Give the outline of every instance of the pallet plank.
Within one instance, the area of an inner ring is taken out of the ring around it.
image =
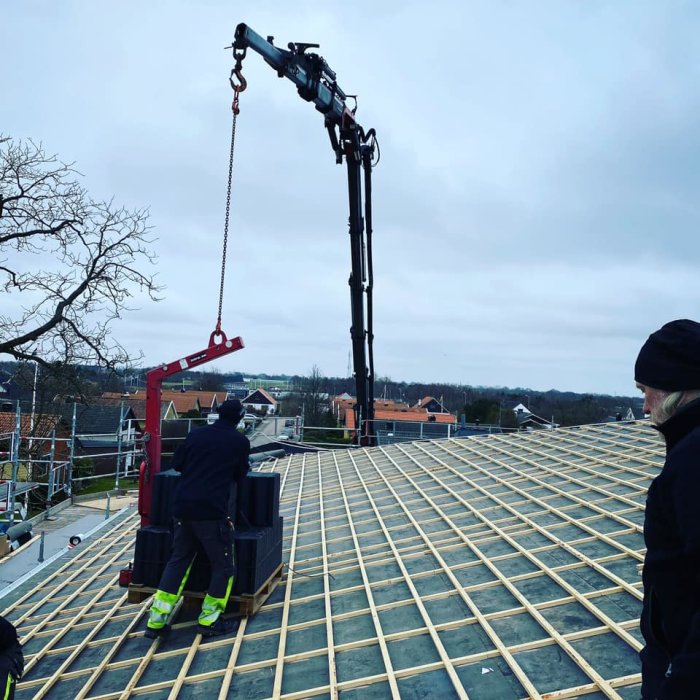
[[[226,615],[249,616],[255,615],[280,583],[283,577],[284,567],[283,561],[273,572],[270,576],[254,594],[245,594],[230,597],[226,609]],[[154,594],[156,589],[152,587],[130,584],[128,588],[128,594],[127,599],[129,603],[141,603]],[[205,595],[205,592],[195,592],[185,590],[182,595],[184,608],[197,608],[201,606],[201,602]]]

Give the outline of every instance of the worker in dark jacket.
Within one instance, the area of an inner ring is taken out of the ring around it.
[[[700,697],[700,323],[688,320],[677,320],[667,324],[650,336],[640,351],[635,367],[635,380],[644,395],[644,410],[664,438],[666,445],[666,460],[662,471],[651,483],[647,498],[644,528],[644,536],[647,549],[643,570],[644,599],[640,626],[645,643],[642,653],[642,700],[692,700]]]
[[[199,544],[205,552],[211,566],[211,578],[199,618],[198,631],[206,637],[230,633],[234,628],[233,621],[222,619],[233,585],[234,575],[233,544],[233,524],[236,512],[231,512],[232,490],[240,491],[239,486],[247,474],[250,445],[248,439],[238,431],[237,427],[244,415],[244,409],[239,400],[226,400],[218,409],[219,418],[215,423],[192,431],[173,456],[171,467],[182,473],[174,498],[174,533],[172,554],[162,576],[150,610],[146,636],[153,638],[166,634],[170,630],[167,621],[184,588]]]
[[[15,688],[17,680],[21,678],[24,668],[24,661],[22,649],[14,625],[0,615],[0,700],[12,700],[15,696]]]

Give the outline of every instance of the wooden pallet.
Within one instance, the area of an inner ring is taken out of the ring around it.
[[[275,570],[263,585],[253,594],[245,594],[230,597],[226,609],[227,616],[251,616],[256,614],[282,580],[284,567],[283,561]],[[128,588],[128,595],[127,599],[129,603],[141,603],[154,594],[156,589],[152,587],[130,584]],[[183,608],[201,608],[201,602],[205,595],[205,592],[196,592],[184,590],[183,595]]]

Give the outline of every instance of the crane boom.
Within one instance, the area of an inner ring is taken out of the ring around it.
[[[373,283],[371,233],[371,170],[373,165],[376,137],[374,129],[365,132],[355,119],[355,108],[351,109],[347,106],[348,95],[338,86],[335,73],[321,56],[307,50],[319,46],[314,44],[288,43],[288,51],[274,46],[272,37],[264,39],[242,22],[236,27],[234,41],[232,45],[236,66],[232,73],[240,77],[241,64],[248,48],[261,55],[280,77],[285,77],[293,82],[302,98],[313,103],[318,111],[322,113],[337,163],[341,164],[344,158],[347,166],[349,207],[349,231],[351,252],[351,270],[349,281],[351,300],[351,336],[356,393],[355,422],[359,444],[374,445],[374,381],[372,303]],[[363,174],[364,178],[364,210],[363,205]]]

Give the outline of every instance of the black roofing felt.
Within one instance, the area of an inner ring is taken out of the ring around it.
[[[514,700],[567,690],[566,696],[591,700],[606,697],[639,698],[638,626],[641,592],[642,527],[646,488],[662,466],[662,445],[645,423],[430,441],[284,457],[273,464],[282,477],[281,514],[285,517],[284,558],[288,566],[284,580],[256,616],[244,619],[236,635],[205,642],[196,634],[192,612],[180,611],[171,639],[153,643],[143,637],[146,604],[129,604],[116,584],[117,571],[130,560],[138,518],[133,512],[83,544],[2,601],[3,613],[19,624],[29,669],[17,692],[17,698],[127,697],[129,688],[142,697],[330,698],[337,690],[342,698],[469,698],[473,700]]]

